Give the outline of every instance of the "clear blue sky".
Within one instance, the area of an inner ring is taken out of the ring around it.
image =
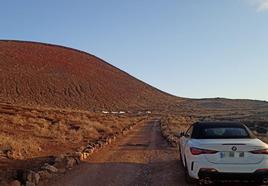
[[[179,96],[196,98],[207,97],[248,98],[254,99],[268,100],[268,0],[262,0],[122,0],[47,0],[43,1],[31,0],[9,0],[0,2],[0,39],[12,39],[38,41],[59,44],[83,50],[98,56],[136,77],[152,85],[165,91]]]

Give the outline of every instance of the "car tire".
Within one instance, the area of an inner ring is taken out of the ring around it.
[[[184,166],[185,172],[185,179],[186,183],[191,184],[196,183],[196,180],[189,175],[188,169],[186,161],[186,158],[184,158],[185,160],[185,168]]]
[[[184,167],[183,160],[183,159],[182,156],[183,158],[180,146],[179,147],[179,155],[181,166]]]

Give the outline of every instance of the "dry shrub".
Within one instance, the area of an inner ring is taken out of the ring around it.
[[[0,149],[7,149],[7,148],[11,149],[12,152],[14,157],[18,159],[22,159],[26,156],[28,156],[34,154],[41,149],[39,143],[34,140],[28,138],[24,136],[18,137],[11,137],[7,135],[1,134],[0,137]]]
[[[95,128],[99,133],[105,133],[109,134],[112,133],[112,132],[111,128],[100,123],[95,121],[96,122],[91,122],[91,126]]]
[[[145,117],[139,116],[130,116],[104,115],[101,113],[94,113],[86,111],[56,109],[48,108],[32,108],[13,105],[0,105],[0,148],[11,147],[17,156],[21,155],[21,158],[30,158],[38,156],[44,156],[62,153],[69,152],[82,146],[90,141],[94,141],[105,136],[110,135],[119,131],[133,123],[141,122],[139,121]]]
[[[96,130],[97,129],[91,126],[86,126],[82,132],[83,137],[86,139],[98,139],[100,136],[99,132]]]

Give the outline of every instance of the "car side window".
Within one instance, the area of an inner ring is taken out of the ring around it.
[[[187,137],[191,137],[193,130],[193,126],[192,126],[185,132],[187,133],[185,133]]]

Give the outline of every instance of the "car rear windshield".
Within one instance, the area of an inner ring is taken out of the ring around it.
[[[246,128],[247,127],[239,126],[240,127],[232,126],[228,127],[228,126],[223,127],[223,126],[197,126],[193,128],[192,138],[201,139],[221,139],[240,138],[252,138],[251,134],[250,133]]]

